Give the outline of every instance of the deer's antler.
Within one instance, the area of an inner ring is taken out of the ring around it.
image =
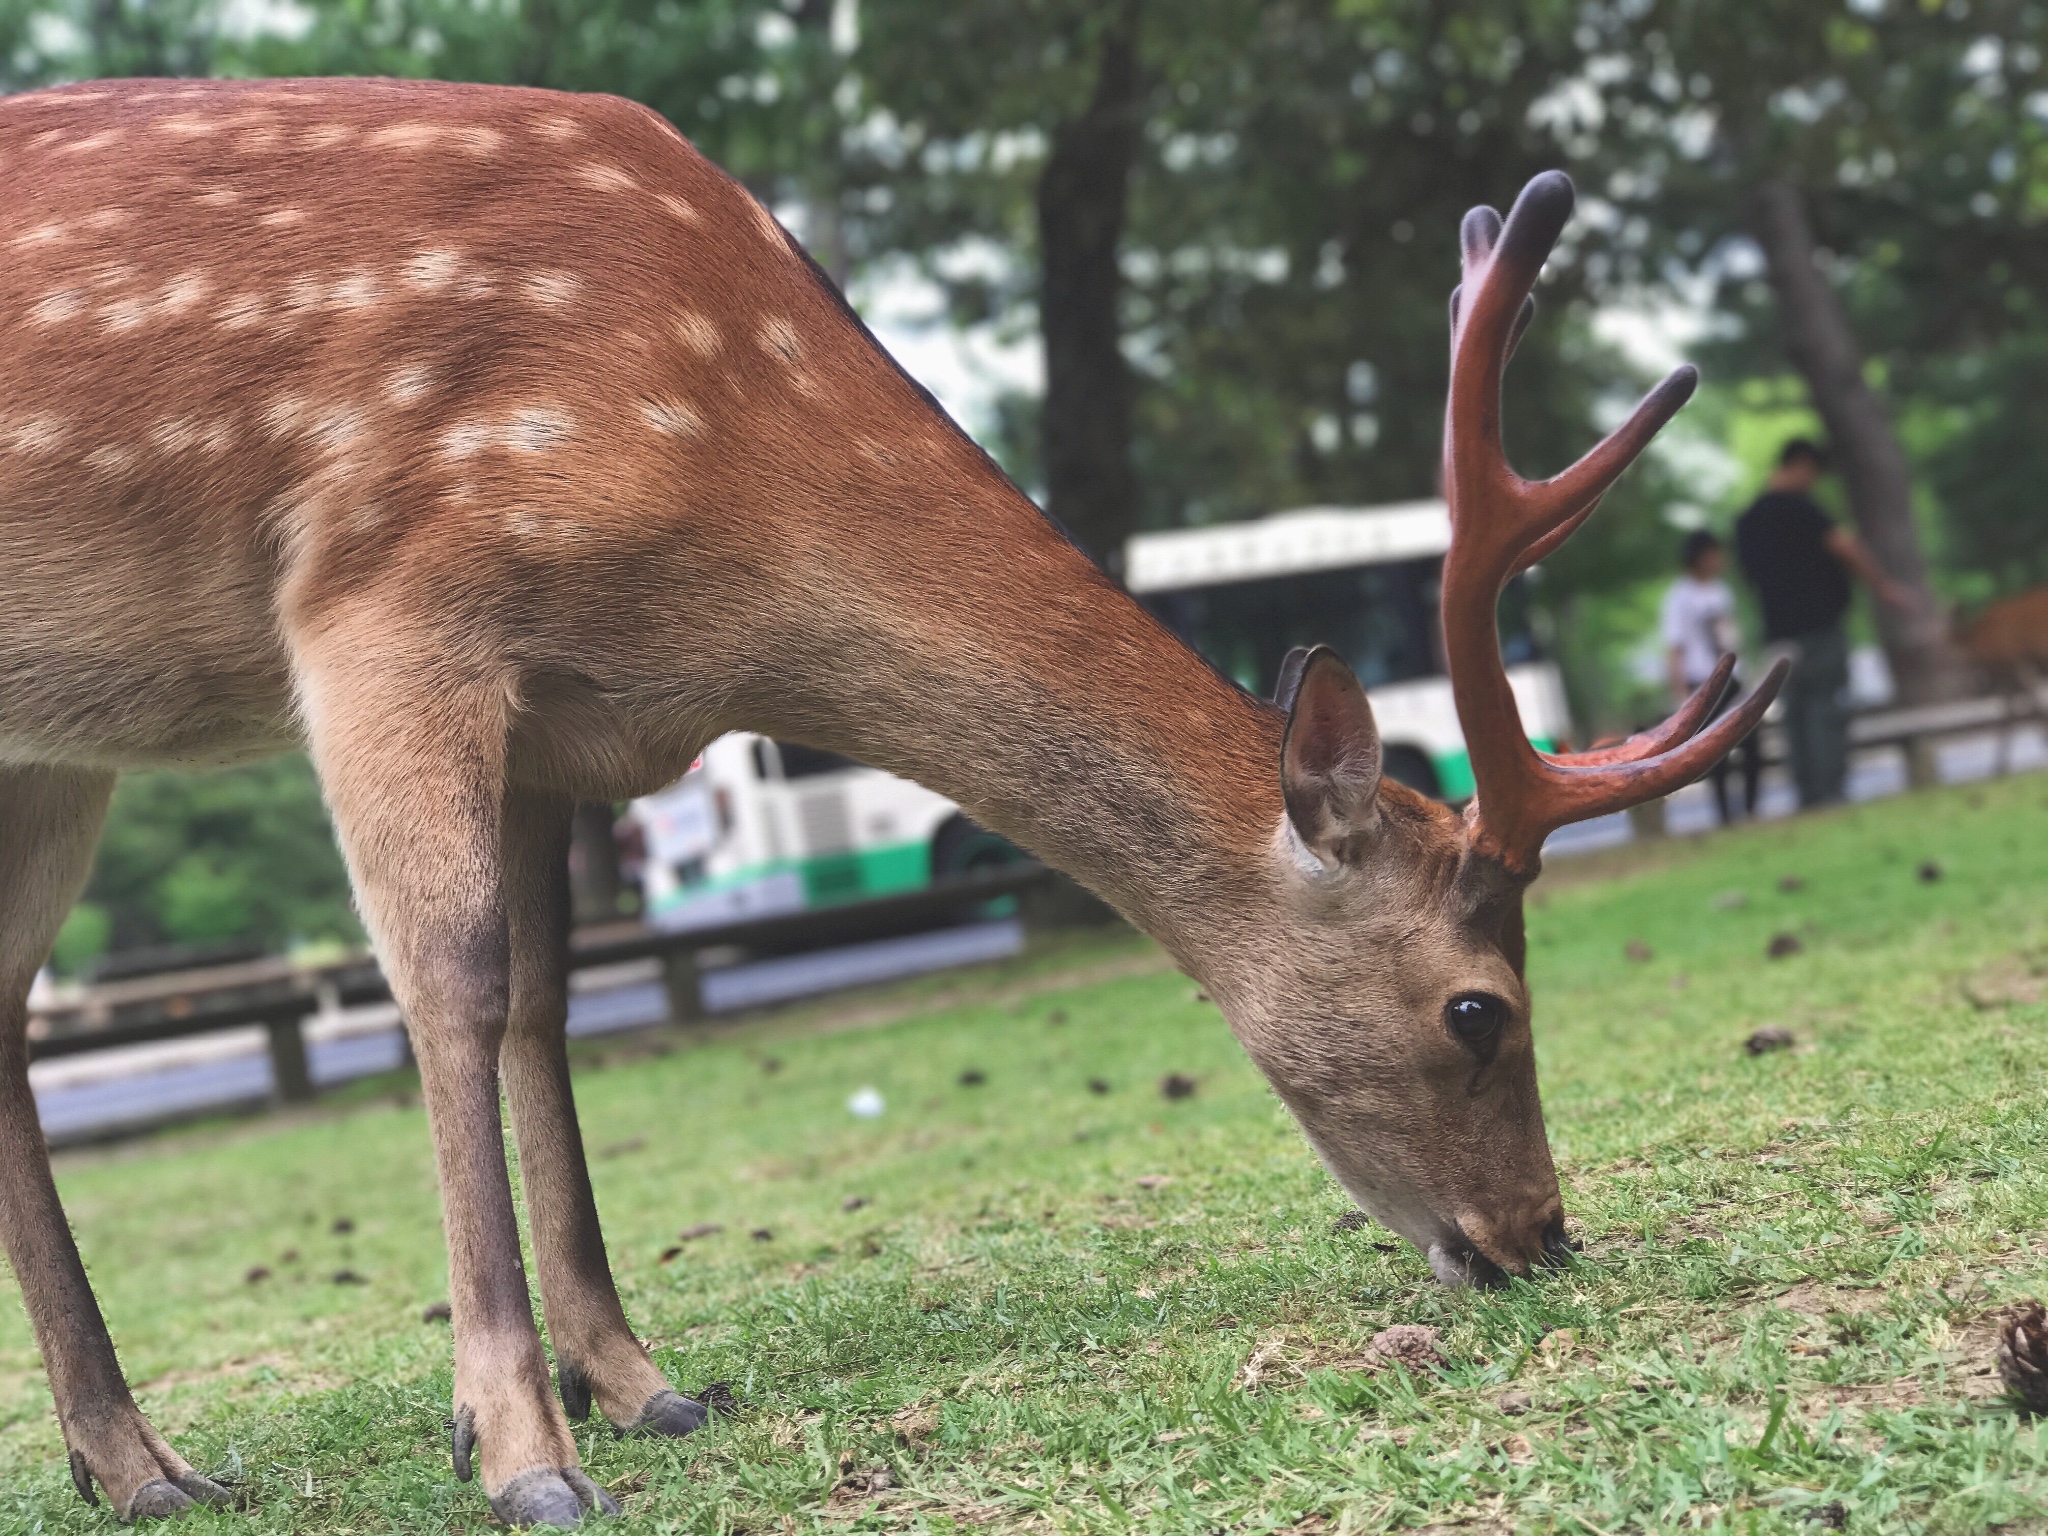
[[[1693,392],[1697,373],[1683,365],[1652,390],[1625,423],[1570,468],[1547,481],[1524,481],[1507,463],[1502,449],[1500,387],[1506,361],[1533,314],[1532,285],[1574,206],[1573,184],[1562,172],[1547,172],[1528,183],[1504,223],[1491,207],[1472,209],[1462,225],[1463,282],[1451,300],[1452,364],[1444,443],[1444,482],[1453,535],[1444,563],[1441,607],[1455,701],[1478,791],[1468,816],[1474,848],[1522,875],[1535,872],[1545,836],[1562,825],[1628,807],[1668,793],[1697,778],[1755,727],[1780,685],[1789,664],[1781,660],[1742,704],[1703,734],[1695,735],[1718,702],[1732,672],[1734,658],[1725,656],[1713,676],[1665,723],[1609,749],[1573,755],[1539,753],[1526,738],[1501,659],[1496,626],[1497,601],[1508,578],[1551,553],[1591,514],[1599,499]]]

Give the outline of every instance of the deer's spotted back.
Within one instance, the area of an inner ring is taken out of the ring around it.
[[[570,561],[715,520],[818,448],[821,401],[904,396],[766,211],[650,112],[619,99],[426,83],[133,81],[17,95],[0,110],[0,525],[0,713],[26,718],[25,690],[75,650],[115,677],[123,650],[184,633],[209,665],[279,674],[277,620],[399,571],[405,584],[523,561]],[[850,446],[906,439],[841,412]]]

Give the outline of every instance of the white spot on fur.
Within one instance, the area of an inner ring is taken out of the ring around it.
[[[264,408],[261,414],[267,435],[273,439],[280,439],[293,435],[299,430],[307,415],[307,405],[303,398],[295,395],[285,395],[277,398]]]
[[[521,281],[521,291],[530,302],[547,307],[559,307],[573,301],[582,288],[582,281],[572,273],[561,271],[547,271],[532,274]]]
[[[62,146],[59,153],[70,154],[85,153],[107,148],[121,141],[124,136],[122,130],[109,128]]]
[[[568,440],[573,430],[573,419],[565,411],[552,407],[526,407],[502,421],[473,421],[459,424],[443,434],[441,440],[443,455],[464,460],[492,448],[524,453],[547,452]]]
[[[239,201],[241,194],[237,189],[217,186],[199,194],[196,200],[203,205],[213,207],[227,207]]]
[[[422,364],[408,364],[392,371],[386,377],[383,389],[384,398],[393,404],[402,406],[412,404],[429,392],[432,386],[431,370]]]
[[[295,312],[304,312],[320,308],[325,301],[326,287],[318,277],[300,276],[287,285],[285,297],[286,306]]]
[[[784,230],[771,212],[757,200],[753,200],[752,205],[758,223],[771,244],[786,253],[789,248]]]
[[[407,262],[403,270],[407,281],[430,292],[438,292],[454,278],[461,259],[458,253],[445,249],[427,249],[419,252]]]
[[[102,232],[116,228],[129,222],[133,216],[132,211],[125,208],[111,207],[97,210],[86,217],[85,222],[90,229]]]
[[[373,131],[367,138],[367,146],[374,148],[392,148],[413,151],[431,148],[442,137],[443,129],[438,125],[418,122],[397,124]]]
[[[701,357],[708,358],[715,356],[721,348],[723,339],[717,327],[709,318],[694,310],[683,310],[678,313],[672,323],[676,333],[691,350]]]
[[[763,324],[758,336],[763,349],[791,364],[797,363],[801,355],[801,349],[795,330],[785,318],[772,317]]]
[[[25,231],[14,238],[11,244],[18,248],[26,248],[60,241],[68,237],[68,228],[62,221],[47,221]]]
[[[493,444],[496,430],[492,425],[483,423],[462,423],[445,431],[440,439],[444,456],[459,459],[471,458]]]
[[[311,434],[320,445],[331,452],[344,447],[362,434],[367,420],[362,411],[353,407],[330,407],[321,413],[311,424]]]
[[[259,224],[272,228],[288,228],[304,222],[307,215],[302,210],[295,207],[286,207],[261,215],[258,220]]]
[[[157,424],[149,433],[150,441],[165,452],[180,453],[198,444],[201,440],[200,428],[188,418],[172,418]]]
[[[537,119],[530,125],[532,131],[543,137],[558,141],[564,141],[580,136],[582,132],[581,125],[571,118],[560,116],[550,116]]]
[[[125,285],[135,278],[135,268],[124,263],[110,262],[96,265],[89,274],[91,281],[102,288],[112,288]]]
[[[201,301],[210,290],[210,284],[200,274],[187,272],[163,286],[154,306],[156,318],[180,315]]]
[[[568,439],[573,428],[573,420],[565,413],[554,408],[524,408],[515,417],[509,431],[507,446],[523,452],[541,452],[550,450]]]
[[[381,301],[386,291],[381,280],[373,273],[360,269],[334,284],[330,292],[330,303],[346,308],[369,308]]]
[[[655,430],[674,437],[686,439],[693,437],[701,430],[701,420],[683,404],[673,400],[644,400],[640,407],[642,416]]]
[[[662,208],[679,221],[688,224],[696,224],[702,222],[702,216],[696,208],[683,198],[670,194],[660,194],[656,200]]]
[[[134,466],[139,456],[135,450],[117,445],[105,445],[87,454],[83,461],[86,467],[98,473],[110,476],[124,474]]]
[[[153,126],[156,132],[173,136],[189,138],[212,135],[220,131],[221,125],[216,118],[190,113],[164,117]]]
[[[584,186],[599,192],[614,193],[634,190],[639,184],[629,173],[616,166],[592,162],[580,166],[574,174],[575,179]]]
[[[325,123],[303,130],[298,137],[299,148],[310,150],[325,150],[339,146],[354,137],[356,131],[352,126],[342,123]]]
[[[496,154],[503,145],[503,136],[497,129],[479,126],[463,126],[453,129],[451,135],[457,148],[463,152],[476,157],[488,157]]]
[[[44,149],[60,144],[66,136],[66,131],[62,129],[48,129],[30,138],[29,145],[30,149]]]
[[[60,417],[45,414],[26,418],[5,428],[4,440],[13,452],[31,455],[50,453],[61,447],[68,436],[68,431]]]
[[[150,306],[145,300],[128,298],[117,300],[103,307],[100,311],[102,329],[109,332],[118,333],[138,328],[149,318]]]
[[[60,323],[77,315],[84,306],[84,296],[76,290],[65,289],[53,292],[47,295],[30,309],[30,317],[38,325],[46,326]]]

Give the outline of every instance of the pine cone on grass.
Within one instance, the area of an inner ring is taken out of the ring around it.
[[[2001,1323],[1996,1353],[1999,1372],[2011,1395],[2031,1413],[2048,1415],[2048,1311],[2039,1300],[2028,1300],[2013,1307]]]

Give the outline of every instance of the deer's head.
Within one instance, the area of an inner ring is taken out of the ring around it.
[[[1500,376],[1533,311],[1530,290],[1573,205],[1570,180],[1554,172],[1530,182],[1505,223],[1492,208],[1476,208],[1463,222],[1464,283],[1451,299],[1453,361],[1445,437],[1444,485],[1453,524],[1441,599],[1450,678],[1478,789],[1462,817],[1381,776],[1381,746],[1366,696],[1347,665],[1331,650],[1295,651],[1284,666],[1277,701],[1288,714],[1280,770],[1286,812],[1272,849],[1280,930],[1262,937],[1263,954],[1214,979],[1238,1033],[1334,1175],[1366,1210],[1423,1249],[1445,1282],[1494,1281],[1563,1251],[1562,1209],[1536,1088],[1521,902],[1547,834],[1562,825],[1660,797],[1696,778],[1755,726],[1783,678],[1783,662],[1744,703],[1697,736],[1728,683],[1733,657],[1666,723],[1605,751],[1542,754],[1526,739],[1499,652],[1495,610],[1506,581],[1560,545],[1693,389],[1694,370],[1682,367],[1658,386],[1615,433],[1557,478],[1533,483],[1514,474],[1500,448]]]

